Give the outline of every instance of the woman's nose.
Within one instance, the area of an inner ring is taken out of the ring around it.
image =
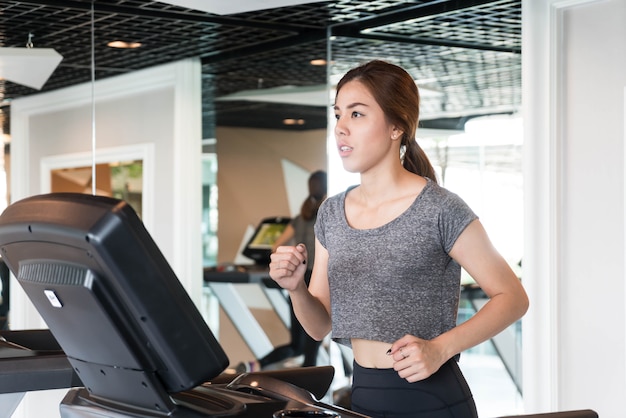
[[[335,126],[334,131],[336,136],[338,137],[341,135],[345,135],[346,133],[346,128],[341,117],[337,117]]]

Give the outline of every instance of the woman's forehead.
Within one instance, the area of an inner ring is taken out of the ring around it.
[[[352,80],[343,85],[337,94],[335,102],[335,107],[342,107],[353,106],[356,104],[371,105],[377,102],[367,86],[358,80]]]

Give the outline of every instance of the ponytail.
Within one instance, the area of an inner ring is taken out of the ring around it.
[[[429,159],[426,154],[414,138],[407,140],[403,140],[403,145],[405,148],[403,159],[403,166],[410,171],[421,176],[426,177],[437,183],[436,173]]]

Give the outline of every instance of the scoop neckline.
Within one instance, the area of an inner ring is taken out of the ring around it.
[[[346,210],[346,200],[348,192],[359,186],[357,185],[353,185],[347,188],[343,194],[341,201],[342,214],[343,214],[342,218],[344,226],[353,231],[362,232],[376,232],[385,229],[405,216],[418,202],[424,194],[426,190],[432,186],[433,182],[429,177],[423,177],[426,179],[427,183],[417,195],[411,204],[401,213],[396,217],[392,219],[388,222],[377,227],[371,228],[356,228],[350,225],[347,219]]]

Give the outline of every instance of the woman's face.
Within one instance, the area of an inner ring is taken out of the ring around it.
[[[335,136],[339,154],[345,169],[350,172],[363,173],[371,169],[392,152],[396,155],[399,141],[392,141],[394,135],[398,136],[398,132],[387,120],[383,111],[365,85],[356,79],[345,84],[337,94],[334,109],[336,119]]]

